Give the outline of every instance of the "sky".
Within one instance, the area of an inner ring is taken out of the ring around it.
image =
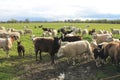
[[[45,21],[50,21],[63,20],[74,19],[72,20],[78,19],[83,20],[90,19],[120,19],[120,0],[0,0],[0,21],[5,21],[13,19],[22,20],[28,19],[32,21],[38,20]]]

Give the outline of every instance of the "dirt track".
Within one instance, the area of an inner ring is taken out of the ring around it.
[[[46,62],[42,61],[43,62],[38,62],[32,61],[34,62],[29,62],[25,63],[15,66],[16,67],[16,71],[19,70],[24,70],[24,74],[20,75],[18,75],[20,80],[60,80],[59,77],[61,73],[64,74],[65,74],[65,76],[64,80],[98,80],[101,78],[96,77],[96,75],[99,71],[106,72],[104,73],[110,76],[114,75],[116,73],[111,73],[103,67],[99,68],[98,69],[95,65],[95,62],[93,61],[87,63],[83,63],[75,65],[68,65],[66,61],[63,61],[59,62],[57,60],[55,65],[51,65],[50,62]]]

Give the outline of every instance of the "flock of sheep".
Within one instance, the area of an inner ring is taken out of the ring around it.
[[[39,36],[37,37],[34,35],[32,29],[28,29],[25,25],[24,30],[18,30],[11,28],[5,29],[5,27],[0,27],[0,48],[3,48],[4,51],[6,51],[8,57],[9,51],[12,47],[12,44],[14,40],[18,40],[20,39],[20,35],[29,34],[31,34],[31,38],[33,42],[36,57],[36,61],[38,61],[38,53],[39,55],[40,60],[42,60],[42,52],[47,52],[50,54],[51,58],[51,63],[54,64],[54,59],[55,55],[58,57],[65,55],[68,59],[68,64],[70,60],[72,60],[74,65],[75,63],[75,58],[78,56],[82,56],[78,58],[80,58],[83,57],[88,59],[89,62],[92,58],[92,60],[94,59],[96,63],[96,66],[100,66],[105,60],[106,62],[106,59],[109,55],[112,59],[113,63],[115,63],[118,65],[120,58],[120,50],[119,52],[120,44],[119,39],[117,39],[113,38],[113,35],[120,35],[120,31],[119,29],[115,29],[111,28],[111,32],[104,30],[99,30],[97,31],[94,29],[88,31],[88,29],[84,29],[82,30],[79,28],[72,26],[65,26],[57,30],[52,28],[47,28],[41,27],[41,28],[43,31],[42,35],[40,38]],[[19,43],[21,42],[18,42],[18,52],[20,56],[22,51],[24,52],[24,46]],[[83,36],[85,35],[91,35],[92,39],[92,41],[90,42],[86,40],[83,40]],[[109,50],[110,48],[111,52]],[[114,51],[111,50],[113,49]],[[24,53],[23,54],[24,56]]]

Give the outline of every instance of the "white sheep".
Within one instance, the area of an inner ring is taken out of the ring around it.
[[[83,56],[84,55],[88,56],[88,60],[91,60],[89,59],[94,57],[93,56],[92,49],[90,43],[86,40],[82,40],[84,41],[79,41],[71,42],[63,46],[61,46],[57,54],[58,57],[65,55],[67,58],[68,56],[68,63],[70,59],[73,59],[78,56]]]
[[[48,31],[44,31],[43,33],[43,37],[50,37],[51,36],[52,38],[52,33]]]
[[[112,38],[112,35],[110,34],[94,34],[93,33],[92,38],[96,40],[97,44],[104,42],[110,42]]]
[[[26,34],[32,34],[33,33],[32,29],[25,29],[24,32]]]
[[[12,47],[13,38],[9,37],[5,38],[0,38],[0,48],[2,48],[5,52],[6,50],[6,54],[8,58],[9,56],[9,51]]]
[[[86,29],[85,28],[82,32],[82,36],[85,35],[87,35],[88,34],[88,30]]]
[[[0,30],[6,30],[4,26],[0,26]]]
[[[115,29],[111,28],[112,35],[113,34],[120,34],[120,29]]]

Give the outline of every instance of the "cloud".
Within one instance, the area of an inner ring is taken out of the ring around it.
[[[0,6],[1,4],[0,11],[0,20],[8,20],[12,18],[20,19],[24,19],[28,18],[32,19],[33,18],[38,20],[38,18],[52,20],[59,20],[70,19],[74,19],[93,18],[108,18],[117,19],[119,18],[120,10],[119,0],[0,0]]]

